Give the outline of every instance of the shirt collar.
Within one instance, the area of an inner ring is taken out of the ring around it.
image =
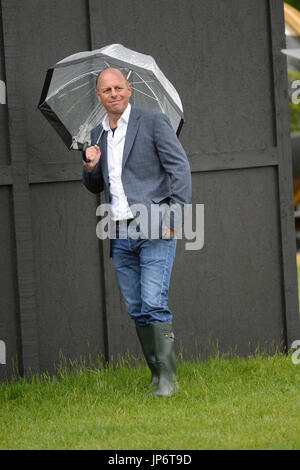
[[[128,123],[131,110],[131,105],[129,102],[128,105],[123,113],[119,119],[118,122],[122,121],[127,125]],[[104,131],[108,131],[110,130],[109,121],[108,115],[106,114],[103,119],[102,124]]]

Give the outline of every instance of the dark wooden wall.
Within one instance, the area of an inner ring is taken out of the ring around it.
[[[199,352],[205,356],[210,341],[222,351],[235,351],[245,356],[257,346],[270,350],[278,344],[282,350],[300,337],[298,311],[288,106],[285,58],[279,50],[284,47],[283,1],[279,0],[253,0],[247,3],[236,0],[117,0],[1,0],[0,77],[7,85],[7,105],[0,105],[0,200],[1,218],[0,241],[0,339],[5,341],[7,349],[7,366],[0,365],[0,379],[11,374],[13,362],[21,373],[28,370],[51,370],[60,353],[71,359],[102,355],[107,359],[127,352],[140,353],[134,326],[127,316],[107,249],[107,241],[101,242],[96,238],[96,208],[101,198],[87,192],[81,183],[81,165],[79,153],[68,151],[37,108],[47,68],[71,53],[117,43],[153,56],[180,93],[185,111],[185,124],[180,137],[191,163],[193,186],[193,203],[205,204],[205,243],[201,251],[185,251],[185,240],[179,241],[170,290],[170,304],[174,313],[174,326],[178,349],[183,347],[186,359]]]

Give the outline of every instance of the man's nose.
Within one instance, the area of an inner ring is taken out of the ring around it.
[[[117,96],[117,92],[116,89],[112,88],[111,91],[111,96],[113,97]]]

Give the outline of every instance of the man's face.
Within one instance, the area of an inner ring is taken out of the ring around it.
[[[102,103],[106,110],[108,114],[112,114],[121,116],[125,110],[128,104],[131,93],[131,87],[126,81],[123,75],[120,71],[114,69],[112,70],[109,69],[104,71],[99,77],[96,92],[98,99]]]

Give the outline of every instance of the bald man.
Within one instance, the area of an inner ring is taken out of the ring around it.
[[[116,237],[110,240],[112,260],[129,315],[134,320],[137,333],[146,361],[152,373],[150,384],[155,387],[150,394],[157,396],[170,396],[178,390],[172,321],[172,313],[168,305],[168,293],[177,240],[172,217],[156,221],[158,237],[152,238],[151,224],[156,223],[149,215],[149,233],[147,237],[139,235],[140,226],[133,208],[135,204],[143,204],[149,214],[153,205],[167,208],[174,204],[183,209],[185,204],[190,202],[191,194],[191,176],[189,164],[185,153],[166,115],[155,111],[138,109],[130,105],[131,87],[122,71],[115,68],[107,68],[98,75],[96,85],[96,95],[106,110],[106,114],[101,124],[91,131],[91,145],[86,151],[87,162],[83,162],[83,183],[93,194],[104,190],[106,199],[111,208],[111,217],[116,225]]]

